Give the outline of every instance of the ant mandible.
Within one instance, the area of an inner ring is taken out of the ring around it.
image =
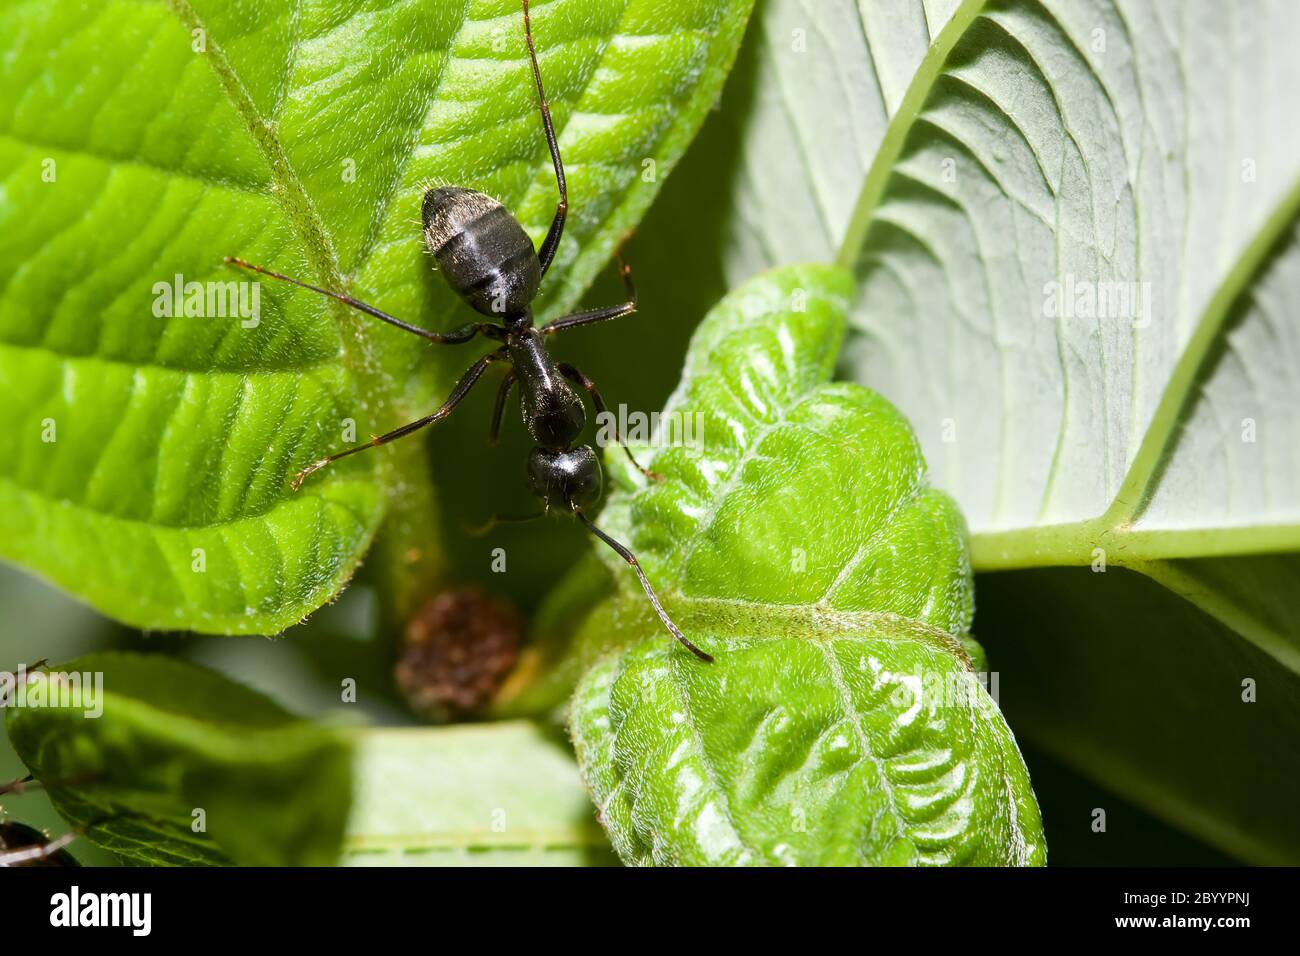
[[[496,200],[476,190],[448,185],[429,189],[422,200],[422,223],[426,243],[452,290],[480,315],[499,316],[502,322],[474,322],[441,334],[412,325],[343,293],[330,291],[229,256],[225,262],[317,292],[438,345],[464,344],[481,335],[503,344],[480,359],[460,378],[447,400],[433,413],[359,445],[316,460],[297,474],[290,484],[295,492],[309,475],[342,458],[398,439],[447,418],[489,366],[500,362],[510,365],[497,394],[489,438],[495,444],[506,399],[516,382],[521,390],[523,420],[536,443],[526,464],[529,489],[544,501],[544,515],[550,508],[567,509],[632,567],[653,607],[668,631],[698,658],[711,663],[712,657],[691,643],[668,616],[634,554],[592,522],[584,511],[601,497],[603,477],[598,457],[592,446],[575,444],[587,420],[583,404],[569,383],[585,389],[599,414],[607,410],[595,384],[572,365],[556,362],[547,350],[546,339],[564,330],[623,317],[636,311],[636,293],[629,268],[619,260],[628,299],[624,304],[574,313],[535,328],[531,305],[558,249],[569,205],[565,175],[533,41],[528,0],[522,0],[524,31],[545,135],[557,181],[559,200],[550,228],[537,251],[516,218]],[[629,459],[646,477],[658,477],[640,466],[624,444]]]

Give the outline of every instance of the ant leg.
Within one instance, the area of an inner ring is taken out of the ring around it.
[[[445,333],[438,333],[413,325],[381,311],[348,295],[331,291],[244,261],[235,257],[227,256],[224,260],[227,264],[274,278],[332,298],[396,327],[412,333],[436,344],[462,344],[481,334],[500,339],[502,329],[491,323],[470,323]]]
[[[490,428],[489,441],[489,446],[497,446],[501,422],[504,409],[509,393],[517,378],[513,366],[506,374],[502,381],[497,394],[493,415]]]
[[[465,529],[470,537],[481,537],[500,525],[504,524],[525,523],[545,517],[547,513],[544,509],[540,512],[519,515],[499,514],[495,515],[482,525]]]
[[[31,788],[38,788],[41,784],[30,774],[24,777],[16,779],[5,784],[0,784],[0,796],[11,794],[17,795],[23,793]]]
[[[575,508],[574,512],[587,528],[616,552],[633,568],[656,613],[670,633],[698,658],[708,663],[713,663],[713,657],[694,645],[680,630],[668,616],[635,556],[623,545],[611,537],[590,521],[580,509]]]
[[[529,0],[522,0],[526,41],[532,70],[538,95],[544,131],[554,167],[560,197],[552,223],[538,253],[543,277],[547,271],[557,250],[564,228],[568,205],[567,184],[549,106],[546,98],[532,34]]]
[[[631,314],[637,310],[637,296],[631,270],[620,254],[616,255],[620,271],[629,300],[621,305],[578,312],[552,321],[541,327],[539,332],[545,336],[573,327],[611,320]]]
[[[385,434],[371,438],[370,442],[336,453],[316,461],[296,474],[291,483],[292,490],[297,491],[308,476],[333,462],[359,452],[386,444],[446,418],[464,398],[488,366],[496,361],[506,360],[508,354],[502,349],[483,356],[463,375],[444,404],[431,415],[412,422]]]
[[[562,375],[583,388],[588,392],[599,415],[607,414],[608,410],[594,383],[575,367],[567,363],[559,363],[558,367]],[[622,448],[632,465],[648,479],[654,481],[661,481],[663,476],[640,465],[628,447],[616,435],[615,439]]]

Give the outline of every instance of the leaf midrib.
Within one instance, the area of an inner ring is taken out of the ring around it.
[[[1134,527],[1157,489],[1163,470],[1177,446],[1178,428],[1195,394],[1194,387],[1228,316],[1281,239],[1300,216],[1300,183],[1299,179],[1241,252],[1200,315],[1194,332],[1174,366],[1137,451],[1109,507],[1095,519],[972,533],[972,566],[977,571],[1093,563],[1096,548],[1105,548],[1107,563],[1139,569],[1165,559],[1271,553],[1300,549],[1300,521],[1270,526],[1246,525],[1237,527],[1146,530]],[[868,172],[836,262],[852,272],[904,145],[955,46],[984,11],[988,0],[965,0],[929,48],[885,134]]]
[[[921,644],[954,657],[968,670],[975,669],[972,659],[955,635],[915,618],[891,612],[863,610],[836,610],[821,605],[785,604],[734,599],[691,596],[676,590],[666,590],[660,595],[678,623],[686,630],[728,639],[734,638],[752,641],[797,639],[828,643],[843,639],[867,639],[896,644]],[[644,633],[662,632],[662,626],[638,592],[625,595],[626,611],[646,626]]]
[[[982,12],[988,0],[964,0],[927,51],[897,110],[889,121],[854,208],[835,264],[853,273],[857,258],[908,134],[920,113],[952,50],[964,35],[971,24]]]
[[[1177,428],[1193,395],[1193,387],[1217,338],[1234,306],[1265,264],[1278,243],[1300,214],[1300,179],[1298,179],[1238,257],[1202,313],[1196,329],[1175,366],[1137,453],[1114,500],[1101,519],[1113,527],[1129,526],[1139,520],[1155,491],[1169,457],[1176,447]]]
[[[271,174],[273,198],[282,208],[299,238],[314,270],[327,288],[342,289],[344,284],[337,257],[328,233],[270,120],[261,116],[251,96],[227,58],[221,45],[211,34],[188,0],[167,0],[168,5],[182,25],[191,30],[202,30],[206,40],[204,52],[228,99],[266,160]],[[369,345],[361,323],[343,321],[344,306],[340,304],[333,309],[342,334],[344,366],[377,405],[377,415],[383,420],[392,417],[395,392],[381,371],[378,359]],[[380,455],[377,466],[390,478],[388,456]]]

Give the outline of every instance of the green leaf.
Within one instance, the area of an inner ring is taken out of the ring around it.
[[[659,449],[650,465],[664,481],[613,495],[600,520],[631,546],[689,637],[717,658],[703,664],[670,639],[625,567],[613,558],[623,593],[588,619],[578,639],[586,658],[599,660],[583,677],[573,698],[571,726],[581,766],[617,850],[625,862],[667,864],[828,864],[1041,863],[1045,855],[1038,812],[1020,754],[996,706],[979,684],[965,634],[973,605],[964,523],[948,498],[929,488],[916,439],[902,416],[879,395],[854,385],[829,383],[853,286],[847,273],[824,267],[792,267],[762,276],[722,301],[697,329],[682,378],[660,422],[698,423],[697,441]]]
[[[958,8],[958,0],[908,0],[886,3],[856,3],[851,0],[762,0],[719,107],[628,251],[648,289],[657,286],[680,312],[706,311],[720,295],[766,269],[785,264],[835,260],[846,235],[866,173],[931,42]],[[689,218],[693,227],[684,233],[677,224]],[[670,248],[663,242],[666,233],[674,237]]]
[[[1103,566],[1141,575],[1122,584],[1083,572],[979,579],[1000,597],[976,625],[1007,674],[1007,713],[1018,730],[1095,778],[1234,853],[1252,859],[1300,859],[1300,839],[1289,825],[1300,782],[1274,779],[1267,767],[1295,764],[1293,737],[1279,731],[1241,736],[1225,730],[1243,722],[1239,662],[1259,654],[1278,728],[1300,714],[1300,608],[1293,563],[1300,546],[1300,448],[1297,299],[1300,295],[1300,136],[1291,117],[1295,70],[1274,52],[1300,40],[1296,18],[1269,4],[1110,3],[1105,0],[914,2],[879,6],[770,0],[754,26],[767,42],[745,51],[723,101],[724,123],[710,125],[664,205],[687,208],[733,170],[733,187],[694,234],[737,237],[720,257],[724,283],[829,249],[859,279],[842,373],[887,395],[914,423],[937,485],[955,496],[971,525],[976,571]],[[1100,661],[1129,668],[1133,645],[1150,640],[1152,603],[1189,625],[1199,658],[1224,662],[1213,686],[1187,678],[1207,696],[1189,695],[1178,679],[1188,648],[1142,672],[1143,693],[1061,700],[1078,673],[1066,663],[1083,646]],[[1080,312],[1089,295],[1113,311],[1094,318]],[[1174,742],[1148,730],[1155,722],[1183,728]],[[1201,774],[1208,745],[1221,771],[1208,780]],[[781,238],[812,235],[808,249]],[[1040,674],[1018,686],[1011,673]]]
[[[47,692],[43,705],[6,708],[6,726],[15,751],[42,784],[59,812],[93,841],[132,863],[172,865],[321,865],[333,863],[338,855],[352,794],[351,750],[338,734],[293,717],[261,695],[194,665],[155,655],[105,653],[74,659],[50,673],[83,675],[83,688],[98,680],[97,697],[71,697],[58,707]],[[37,703],[40,686],[30,679],[21,692],[29,705]]]
[[[344,862],[350,865],[589,865],[616,862],[598,825],[569,750],[556,737],[525,721],[443,728],[368,730],[356,737],[358,794],[344,843]]]
[[[1290,280],[1284,253],[1271,278],[1259,269],[1290,232],[1300,200],[1300,137],[1258,138],[1286,108],[1286,76],[1254,56],[1185,75],[1181,64],[1220,31],[1203,22],[1180,50],[1161,35],[1162,8],[1120,13],[1079,0],[1052,5],[998,4],[944,36],[938,58],[913,81],[911,114],[900,114],[869,175],[842,257],[858,267],[861,288],[851,365],[911,410],[945,482],[968,507],[980,566],[1005,567],[1062,559],[1091,561],[1091,546],[1107,535],[1120,561],[1258,550],[1300,541],[1268,518],[1300,508],[1294,484],[1279,481],[1288,461],[1229,454],[1222,431],[1232,416],[1212,417],[1243,401],[1271,423],[1284,395],[1253,392],[1234,361],[1211,383],[1209,352],[1235,310],[1267,309]],[[1280,11],[1273,23],[1262,9],[1242,39],[1250,43],[1295,27]],[[1245,330],[1232,349],[1248,369],[1266,352]],[[1231,116],[1239,128],[1236,143],[1211,135],[1200,124]],[[1150,86],[1176,85],[1174,104],[1151,104]],[[940,424],[952,417],[967,435],[943,445]],[[1224,8],[1207,14],[1229,32],[1241,12]],[[1138,283],[1128,303],[1098,283]],[[1239,301],[1251,282],[1260,282],[1263,303]],[[1086,315],[1087,292],[1102,294],[1093,308],[1119,314]],[[920,398],[919,367],[950,373],[932,376]],[[969,442],[980,441],[998,453],[973,456]],[[1180,117],[1194,109],[1198,120],[1186,130]],[[970,407],[990,408],[986,416],[959,413]],[[1237,103],[1233,88],[1257,90]],[[952,374],[958,356],[969,374]]]
[[[241,281],[221,260],[232,254],[337,289],[437,330],[467,318],[424,255],[415,219],[424,184],[447,180],[500,197],[538,241],[553,215],[556,198],[515,0],[247,4],[225,0],[111,1],[88,9],[76,0],[11,5],[0,41],[0,86],[11,91],[0,112],[0,551],[125,622],[144,627],[235,633],[277,633],[334,596],[352,573],[385,514],[391,519],[383,563],[396,567],[417,547],[421,558],[397,590],[438,572],[435,501],[417,440],[339,464],[294,496],[285,482],[303,464],[344,443],[349,422],[362,439],[427,414],[475,353],[434,348],[302,290],[270,282],[260,287],[260,321],[246,328],[240,316],[157,318],[155,283]],[[541,305],[547,314],[571,306],[648,204],[699,126],[738,47],[750,1],[551,0],[533,11],[537,45],[569,176],[571,219]]]

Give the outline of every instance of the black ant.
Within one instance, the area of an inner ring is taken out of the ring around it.
[[[359,445],[315,461],[296,474],[290,485],[296,491],[309,475],[346,456],[391,442],[447,418],[491,364],[506,363],[510,366],[498,390],[489,439],[495,444],[506,399],[517,381],[521,390],[523,420],[536,443],[527,463],[528,486],[544,503],[544,511],[525,520],[542,516],[552,507],[570,510],[595,535],[617,552],[634,570],[655,611],[669,632],[698,658],[711,663],[712,657],[691,643],[667,615],[634,554],[591,522],[584,511],[601,497],[603,477],[598,457],[592,446],[575,444],[587,420],[583,404],[569,383],[585,389],[599,414],[607,410],[595,384],[569,363],[557,363],[545,347],[546,338],[564,330],[626,316],[636,311],[636,293],[629,267],[618,260],[629,300],[617,306],[581,311],[535,328],[531,305],[558,249],[569,207],[565,175],[533,41],[528,0],[522,0],[526,44],[559,193],[558,209],[538,251],[514,216],[497,201],[476,190],[449,185],[428,189],[422,201],[422,223],[426,243],[452,290],[480,315],[500,317],[501,322],[474,322],[441,334],[412,325],[343,293],[330,291],[229,256],[226,262],[320,293],[438,345],[465,344],[479,334],[504,344],[480,359],[463,375],[444,404],[433,413]],[[625,445],[631,463],[650,479],[659,477],[640,466]]]
[[[65,848],[80,834],[75,830],[51,840],[38,831],[26,825],[12,821],[1,821],[0,826],[0,867],[23,866],[48,867],[76,867],[81,866]],[[20,794],[35,784],[32,777],[28,776],[0,786],[0,794]]]

